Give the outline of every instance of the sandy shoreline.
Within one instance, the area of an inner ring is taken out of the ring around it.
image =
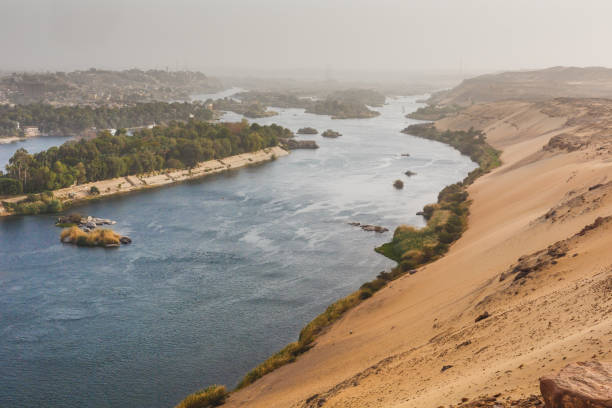
[[[3,137],[5,138],[0,138],[0,144],[7,144],[19,141],[23,141],[28,139],[25,137]]]
[[[236,155],[217,160],[212,160],[200,163],[192,169],[171,171],[129,176],[82,184],[54,191],[55,197],[66,203],[75,203],[147,189],[174,184],[207,176],[271,160],[278,157],[287,156],[289,152],[277,146],[253,152]],[[17,202],[24,199],[27,195],[22,195],[4,199],[0,201]],[[0,216],[14,215],[7,211],[5,207],[0,204]],[[94,185],[100,191],[99,195],[92,196],[89,192]]]
[[[318,339],[315,346],[291,364],[283,366],[230,396],[226,407],[402,407],[427,408],[459,404],[463,397],[472,400],[484,395],[516,399],[539,393],[538,378],[556,371],[568,363],[592,359],[612,360],[612,253],[609,249],[612,217],[612,141],[608,136],[612,123],[612,100],[555,100],[544,103],[504,102],[475,105],[457,115],[437,122],[438,129],[465,130],[471,127],[485,131],[489,143],[502,151],[503,166],[477,180],[468,190],[472,201],[468,229],[443,258],[397,280],[343,316]],[[486,311],[490,317],[478,322],[474,321]],[[516,269],[525,271],[525,276],[517,275]]]

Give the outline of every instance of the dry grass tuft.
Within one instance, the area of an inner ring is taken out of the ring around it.
[[[203,408],[214,407],[222,405],[227,397],[228,393],[225,386],[213,385],[189,395],[174,408]]]
[[[62,242],[71,243],[80,246],[101,246],[103,247],[120,245],[120,235],[109,229],[97,229],[91,232],[85,232],[75,226],[62,230],[60,237]]]

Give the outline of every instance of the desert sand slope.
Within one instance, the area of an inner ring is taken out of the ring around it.
[[[612,219],[604,217],[612,216],[612,137],[612,100],[562,100],[535,103],[509,102],[473,106],[457,116],[436,123],[439,128],[464,128],[472,126],[486,131],[491,144],[503,150],[504,166],[476,181],[469,189],[473,203],[467,231],[444,258],[396,281],[347,314],[317,341],[316,346],[295,362],[281,368],[231,396],[229,407],[438,407],[458,404],[462,399],[501,393],[500,400],[538,393],[538,378],[574,361],[595,358],[612,361]],[[475,323],[476,318],[487,311],[489,317]]]

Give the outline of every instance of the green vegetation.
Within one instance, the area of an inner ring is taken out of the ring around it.
[[[357,291],[334,303],[302,329],[298,341],[290,344],[248,373],[238,385],[238,389],[248,385],[270,372],[283,365],[294,361],[301,354],[311,348],[315,339],[331,324],[338,319],[346,312],[374,294],[389,282],[422,265],[439,258],[448,250],[450,244],[460,237],[466,226],[469,203],[466,188],[477,176],[489,171],[500,164],[498,151],[486,144],[484,136],[481,132],[471,130],[467,132],[435,132],[430,129],[431,125],[416,125],[419,129],[410,127],[404,132],[446,142],[464,152],[470,152],[470,157],[482,166],[469,174],[464,181],[447,187],[440,192],[437,203],[424,206],[423,213],[428,222],[426,227],[419,229],[407,226],[401,226],[396,229],[392,242],[383,245],[375,250],[380,253],[396,261],[400,264],[389,272],[382,272],[373,280],[362,285]]]
[[[32,215],[48,213],[56,213],[63,210],[63,205],[61,201],[55,198],[52,192],[46,192],[39,194],[30,194],[24,199],[18,202],[8,202],[6,201],[2,202],[3,206],[8,210],[19,215]]]
[[[419,124],[409,126],[401,132],[423,138],[438,141],[450,145],[465,155],[469,156],[471,160],[479,164],[479,167],[471,172],[463,182],[464,185],[469,185],[478,177],[501,165],[500,156],[501,152],[488,145],[484,133],[471,128],[467,131],[446,131],[442,132],[436,129],[433,124]]]
[[[239,100],[233,98],[229,98],[213,101],[209,100],[205,103],[213,103],[215,110],[225,110],[235,112],[245,116],[255,118],[275,115],[277,113],[266,110],[268,106],[283,108],[301,108],[310,113],[325,115],[329,115],[336,119],[359,118],[368,118],[378,116],[378,112],[370,110],[366,105],[379,107],[383,105],[386,99],[384,95],[372,90],[354,89],[333,92],[320,101],[305,97],[300,97],[292,93],[248,91],[236,95]]]
[[[446,187],[439,194],[437,204],[426,205],[423,210],[423,214],[427,221],[426,227],[419,229],[407,226],[400,226],[396,230],[392,241],[376,248],[378,252],[396,261],[398,265],[389,272],[380,272],[375,279],[362,285],[358,290],[332,304],[322,313],[305,326],[300,333],[298,341],[290,344],[250,371],[238,384],[237,389],[243,388],[272,371],[284,365],[295,361],[298,356],[312,347],[317,337],[334,322],[340,318],[349,310],[356,306],[392,281],[417,268],[442,256],[448,249],[450,244],[459,238],[466,227],[469,208],[468,194],[466,188],[479,176],[500,165],[499,152],[488,145],[483,134],[472,129],[466,132],[439,132],[430,124],[411,126],[404,130],[405,133],[434,140],[444,141],[470,157],[481,166],[472,172],[461,182]]]
[[[7,190],[0,190],[0,194],[8,195],[19,189],[26,193],[34,193],[62,188],[73,185],[170,168],[192,168],[199,162],[258,150],[277,145],[279,138],[291,137],[292,133],[287,129],[276,125],[262,126],[255,124],[249,125],[246,121],[239,123],[214,124],[193,120],[186,122],[171,122],[166,126],[140,130],[130,137],[123,133],[112,135],[107,132],[100,132],[97,137],[90,140],[70,141],[60,146],[32,155],[20,148],[9,161],[6,175],[0,174],[0,187]]]
[[[373,90],[361,89],[347,89],[349,90],[338,91],[331,94],[330,97],[332,99],[355,102],[374,107],[381,107],[385,104],[386,99],[385,95]]]
[[[435,105],[429,105],[424,107],[419,108],[414,112],[407,114],[406,117],[411,119],[433,121],[439,120],[445,117],[453,114],[458,112],[464,108],[456,105],[452,105],[444,106],[440,107]]]
[[[306,127],[304,128],[300,128],[297,132],[297,134],[318,134],[318,131],[314,128],[310,127]]]
[[[258,101],[248,102],[244,102],[231,98],[226,98],[213,101],[209,100],[205,103],[212,103],[215,110],[229,111],[237,113],[249,118],[260,118],[274,116],[278,114],[277,112],[267,110],[266,105]]]
[[[310,107],[306,108],[307,112],[316,114],[329,115],[336,119],[361,118],[371,118],[379,115],[379,112],[370,110],[366,105],[378,107],[382,106],[386,100],[385,96],[375,91],[358,89],[350,89],[343,91],[338,91],[333,93],[323,100],[314,101]]]
[[[305,110],[307,112],[322,115],[330,115],[334,119],[365,118],[369,118],[378,116],[379,112],[370,110],[365,104],[359,102],[330,98],[329,97],[324,100],[314,102],[312,106]]]
[[[310,98],[302,98],[292,93],[274,92],[249,91],[237,94],[236,97],[246,104],[258,103],[265,106],[283,108],[301,108],[306,109],[312,102]]]
[[[140,102],[189,100],[191,94],[206,93],[220,88],[220,84],[199,72],[183,71],[149,70],[145,71],[134,69],[119,71],[93,69],[72,72],[24,73],[14,73],[0,78],[0,92],[6,99],[0,102],[19,104],[37,103],[45,101],[55,104],[68,105],[83,104],[100,105],[117,104],[121,105]]]
[[[94,247],[98,246],[103,247],[115,247],[120,245],[120,240],[121,236],[109,229],[96,229],[90,232],[86,232],[75,226],[69,228],[63,229],[60,235],[61,242],[70,243],[79,246]]]
[[[329,138],[336,138],[342,136],[342,135],[340,132],[329,129],[328,129],[322,133],[321,136]]]
[[[59,107],[47,104],[12,105],[0,105],[0,136],[24,136],[21,127],[28,125],[37,126],[42,133],[47,134],[66,135],[79,135],[92,128],[103,129],[118,129],[145,126],[155,123],[163,123],[171,121],[186,121],[192,118],[196,120],[210,120],[214,114],[201,103],[176,103],[152,102],[150,103],[140,103],[127,106],[117,107],[63,106]],[[19,122],[20,129],[16,127]]]
[[[473,129],[466,131],[438,131],[433,124],[420,124],[407,127],[403,132],[412,135],[442,142],[452,146],[479,164],[478,168],[469,173],[463,181],[446,187],[439,193],[437,204],[431,204],[424,207],[423,212],[424,216],[428,222],[424,228],[418,229],[406,226],[400,226],[396,230],[392,241],[375,249],[380,253],[398,262],[400,269],[404,272],[439,258],[448,250],[448,246],[460,237],[466,226],[469,209],[468,193],[466,189],[476,178],[501,164],[499,157],[500,153],[486,143],[485,135],[481,132]]]
[[[212,385],[204,389],[189,395],[174,408],[206,408],[219,406],[223,404],[228,396],[228,392],[224,386]]]

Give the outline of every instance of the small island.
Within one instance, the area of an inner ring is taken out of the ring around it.
[[[120,235],[110,229],[100,228],[100,226],[117,224],[116,222],[108,219],[100,218],[89,216],[85,217],[75,213],[70,214],[58,217],[57,221],[55,225],[63,228],[60,237],[62,243],[88,247],[105,247],[107,248],[118,247],[122,244],[129,244],[133,241],[129,237]]]
[[[304,149],[318,149],[319,147],[314,140],[297,140],[293,138],[282,138],[284,139],[279,139],[279,143],[285,148],[289,150]]]
[[[321,134],[321,136],[328,138],[338,138],[336,137],[342,136],[342,134],[336,131],[329,129],[328,129]]]
[[[297,132],[297,134],[318,134],[318,132],[315,128],[309,127],[303,127],[305,128],[300,128]]]
[[[108,229],[97,229],[88,232],[84,231],[78,227],[75,226],[63,229],[60,235],[60,239],[62,243],[70,244],[87,247],[99,247],[112,248],[121,246],[121,244],[127,244],[131,243],[131,239],[127,237],[121,236],[112,230]]]
[[[268,110],[267,106],[258,101],[246,102],[240,101],[233,98],[226,98],[213,101],[209,99],[206,102],[206,106],[212,106],[215,111],[230,111],[252,119],[269,117],[278,115],[278,113],[272,110]]]
[[[398,179],[394,181],[393,186],[397,189],[403,189],[404,185],[403,181]]]

